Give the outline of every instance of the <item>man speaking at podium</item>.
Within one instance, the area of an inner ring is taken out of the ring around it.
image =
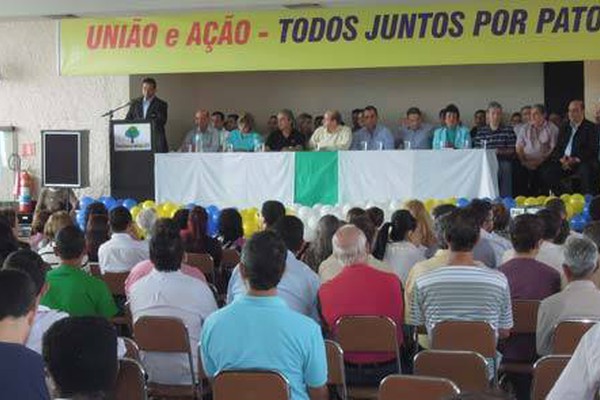
[[[142,90],[143,96],[132,100],[130,107],[126,116],[126,120],[148,120],[154,122],[154,142],[157,153],[164,153],[168,152],[168,145],[165,132],[165,125],[167,121],[167,114],[168,104],[156,96],[157,85],[155,79],[149,77],[142,79]]]

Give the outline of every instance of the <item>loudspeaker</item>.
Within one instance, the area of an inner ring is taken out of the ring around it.
[[[59,130],[47,131],[42,131],[42,186],[49,187],[80,188],[89,186],[89,131],[76,131]]]

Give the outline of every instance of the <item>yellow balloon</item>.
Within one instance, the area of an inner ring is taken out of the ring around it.
[[[425,199],[424,205],[426,209],[429,213],[437,206],[437,201],[434,199],[427,199],[426,201]]]
[[[526,200],[526,197],[524,196],[517,196],[515,199],[517,206],[522,207],[524,204]]]
[[[556,196],[550,196],[546,197],[546,198],[543,203],[544,205],[548,204],[551,200],[553,200],[557,198]]]
[[[130,212],[133,220],[135,220],[140,212],[141,212],[142,208],[140,205],[137,205],[132,208],[131,208]]]
[[[289,216],[294,216],[296,215],[294,210],[288,207],[287,209],[286,207],[286,215]]]
[[[571,206],[575,214],[581,213],[583,210],[585,206],[585,199],[582,199],[578,197],[574,197],[577,195],[573,195],[570,200],[569,203]]]
[[[576,201],[581,202],[585,203],[585,197],[581,194],[572,194],[571,196],[571,200],[578,200]]]
[[[150,200],[147,200],[142,203],[142,208],[146,209],[150,208],[154,208],[156,205],[154,201]]]
[[[575,212],[572,205],[570,203],[566,203],[568,204],[565,204],[568,219],[571,219],[575,214]]]
[[[528,197],[530,198],[526,198],[523,204],[525,206],[534,206],[538,205],[538,203],[537,199],[533,197]]]
[[[571,196],[568,194],[564,194],[559,197],[563,200],[563,202],[566,204],[570,202],[570,200]]]
[[[536,199],[538,205],[542,205],[546,203],[547,197],[542,195],[540,197],[539,195]]]

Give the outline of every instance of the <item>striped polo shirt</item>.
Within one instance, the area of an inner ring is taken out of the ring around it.
[[[495,330],[512,328],[513,322],[510,292],[507,279],[503,274],[487,268],[472,266],[449,266],[440,268],[418,278],[415,283],[411,313],[411,323],[416,326],[425,325],[429,334],[436,323],[452,320],[457,321],[481,321],[488,322]]]
[[[513,127],[507,125],[501,124],[495,132],[489,125],[476,129],[478,130],[473,138],[473,148],[484,148],[483,142],[485,139],[485,147],[488,149],[502,149],[515,148],[517,138]]]

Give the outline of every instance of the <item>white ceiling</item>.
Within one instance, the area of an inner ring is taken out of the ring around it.
[[[359,5],[368,6],[376,4],[412,4],[435,3],[448,3],[452,0],[377,0],[373,1],[347,0],[226,0],[219,1],[215,0],[0,0],[0,18],[4,20],[14,18],[32,18],[44,16],[53,16],[71,14],[82,16],[121,15],[164,13],[172,13],[208,10],[264,9],[278,9],[290,4],[313,3],[319,3],[326,7]]]

